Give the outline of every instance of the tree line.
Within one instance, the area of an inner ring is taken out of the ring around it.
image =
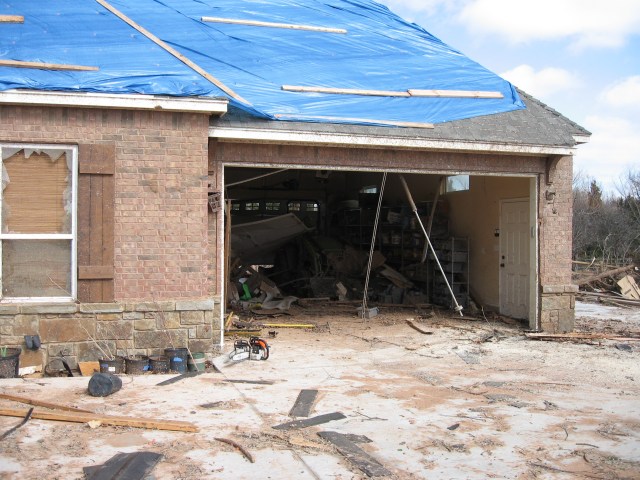
[[[617,194],[605,194],[596,180],[579,172],[574,176],[573,189],[573,260],[586,261],[611,265],[625,265],[631,263],[640,264],[640,170],[631,169],[621,178],[616,186]]]

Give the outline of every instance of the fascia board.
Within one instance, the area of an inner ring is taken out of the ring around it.
[[[575,148],[563,146],[531,145],[507,143],[428,139],[393,136],[377,136],[352,134],[281,130],[236,128],[212,126],[209,130],[209,137],[213,137],[223,141],[290,144],[300,144],[318,146],[336,146],[345,147],[399,149],[449,151],[510,154],[533,155],[571,155],[575,154]]]
[[[224,98],[207,98],[175,97],[148,95],[126,94],[112,94],[81,92],[66,92],[15,90],[0,91],[0,104],[15,105],[57,106],[66,107],[99,108],[118,109],[151,110],[178,112],[205,113],[221,115],[227,112],[228,99]]]

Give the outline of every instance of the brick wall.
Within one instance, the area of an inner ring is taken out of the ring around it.
[[[0,107],[0,142],[13,143],[52,144],[113,144],[115,148],[114,304],[0,305],[0,345],[19,345],[23,347],[22,365],[47,363],[63,352],[72,360],[96,360],[98,356],[94,340],[105,340],[119,353],[157,353],[170,346],[170,336],[175,347],[188,346],[194,351],[214,352],[219,341],[220,312],[210,271],[215,270],[215,255],[210,255],[209,226],[207,207],[208,141],[208,115],[204,114],[49,107],[4,106]],[[44,348],[34,353],[25,351],[23,336],[40,334]]]
[[[540,319],[541,329],[548,332],[568,332],[574,330],[576,286],[572,284],[571,274],[572,268],[572,226],[573,204],[572,186],[573,178],[573,158],[568,156],[549,159],[548,173],[541,176],[539,197],[540,259],[540,302],[541,306]]]
[[[207,274],[208,270],[207,171],[208,115],[142,111],[0,106],[0,141],[20,143],[114,143],[116,147],[115,202],[115,300],[121,302],[135,300],[159,300],[181,298],[200,298],[209,296],[211,291]]]

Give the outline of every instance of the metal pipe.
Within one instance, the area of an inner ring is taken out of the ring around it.
[[[399,175],[401,182],[406,193],[409,204],[420,226],[439,269],[444,279],[455,306],[454,310],[460,313],[460,316],[463,316],[462,310],[462,306],[459,305],[450,285],[446,275],[443,269],[425,228],[419,215],[410,191],[403,175]]]

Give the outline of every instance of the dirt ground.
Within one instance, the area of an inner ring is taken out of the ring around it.
[[[123,389],[109,397],[97,398],[87,395],[88,377],[0,380],[1,392],[78,407],[104,414],[190,421],[200,429],[197,433],[171,432],[134,428],[65,423],[33,419],[0,442],[0,479],[80,479],[83,466],[101,465],[118,452],[154,451],[164,455],[151,474],[154,479],[360,479],[368,477],[317,433],[327,431],[366,436],[371,442],[357,444],[390,472],[389,479],[573,479],[640,479],[640,341],[598,340],[587,342],[552,342],[526,339],[522,326],[497,317],[458,317],[449,312],[382,309],[379,315],[369,320],[359,319],[350,306],[318,309],[296,309],[296,317],[281,317],[276,320],[314,322],[320,327],[313,330],[270,328],[262,332],[272,348],[269,360],[224,364],[233,342],[229,342],[216,362],[222,373],[209,372],[165,386],[156,385],[168,375],[123,376]],[[577,302],[577,330],[640,338],[640,310]],[[339,412],[347,417],[316,426],[286,431],[271,428],[292,419],[288,414],[302,388],[320,391],[310,416]],[[223,437],[241,444],[256,460],[252,464],[236,449],[215,439]],[[0,434],[20,422],[20,418],[0,417]],[[0,408],[26,408],[18,403],[0,400]],[[273,383],[236,383],[228,380],[268,381]],[[409,327],[407,319],[418,325],[426,334]],[[267,330],[277,330],[276,338],[268,338]]]

